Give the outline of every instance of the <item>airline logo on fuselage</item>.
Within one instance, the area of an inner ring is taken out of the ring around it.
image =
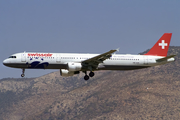
[[[31,57],[51,57],[53,55],[49,53],[28,53],[28,56]]]

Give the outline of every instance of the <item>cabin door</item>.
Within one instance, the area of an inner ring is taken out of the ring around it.
[[[56,56],[56,62],[59,63],[61,62],[61,56],[62,55],[58,54]]]
[[[148,63],[148,56],[144,56],[144,64],[147,65]]]
[[[26,53],[25,52],[21,54],[21,62],[26,62]]]

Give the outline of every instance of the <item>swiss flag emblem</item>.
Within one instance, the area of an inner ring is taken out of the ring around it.
[[[172,34],[173,33],[164,33],[161,37],[156,43],[149,51],[149,52],[144,55],[162,56],[167,56],[167,54],[171,38]]]
[[[165,40],[162,40],[160,44],[159,42],[159,46],[163,47],[161,48],[164,49],[165,49],[165,46],[168,46],[168,43],[165,43]]]

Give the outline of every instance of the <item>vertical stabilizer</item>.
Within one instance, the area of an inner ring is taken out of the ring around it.
[[[168,49],[169,47],[172,34],[173,33],[164,33],[162,37],[158,40],[154,46],[150,49],[148,53],[147,53],[143,55],[147,55],[162,56],[167,56]]]

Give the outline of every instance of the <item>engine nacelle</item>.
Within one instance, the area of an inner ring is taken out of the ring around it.
[[[77,63],[69,62],[68,65],[68,70],[71,71],[80,71],[82,67],[81,63]]]
[[[77,71],[71,71],[64,69],[60,69],[60,75],[64,77],[74,76],[72,75],[76,74],[79,74],[81,72]]]

